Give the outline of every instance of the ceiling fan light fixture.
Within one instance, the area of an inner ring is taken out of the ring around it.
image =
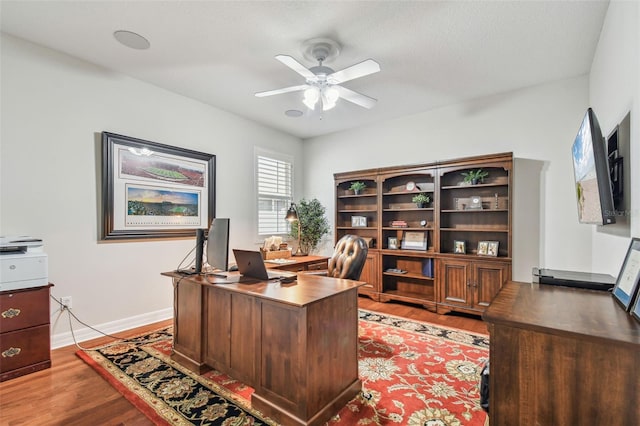
[[[311,110],[315,109],[316,104],[320,98],[320,89],[316,87],[310,87],[304,91],[304,97],[303,102],[307,108],[311,109]]]
[[[338,90],[330,86],[324,89],[321,92],[323,104],[323,110],[326,111],[331,109],[335,107],[338,100],[340,96]]]

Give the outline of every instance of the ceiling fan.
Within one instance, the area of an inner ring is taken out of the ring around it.
[[[380,71],[380,66],[376,61],[369,59],[338,71],[332,69],[323,65],[324,62],[334,58],[339,54],[340,47],[336,41],[324,38],[310,39],[302,45],[305,58],[317,61],[318,65],[310,68],[306,67],[289,55],[276,55],[276,59],[305,78],[305,84],[287,87],[279,89],[254,93],[256,97],[263,97],[291,92],[304,91],[304,97],[303,102],[309,109],[314,110],[320,108],[324,111],[334,108],[339,99],[343,99],[359,106],[369,109],[376,104],[377,100],[342,86],[340,84],[351,80],[369,75]]]

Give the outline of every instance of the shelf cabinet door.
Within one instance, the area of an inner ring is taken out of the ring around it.
[[[486,309],[505,283],[510,279],[510,263],[506,262],[441,259],[439,268],[438,291],[438,303],[466,308],[473,312],[478,311],[482,312]]]
[[[367,257],[360,277],[360,281],[364,281],[368,284],[359,288],[363,292],[379,292],[379,284],[378,273],[379,269],[378,262],[378,258],[379,256],[377,252],[372,252],[370,251],[367,255]]]
[[[469,306],[471,302],[471,264],[467,261],[463,261],[443,259],[439,261],[439,280],[438,278],[439,293],[438,302],[454,305],[463,306]]]
[[[473,307],[478,307],[484,310],[491,302],[503,286],[510,278],[510,264],[503,262],[476,262],[473,267],[474,277],[473,282],[475,291],[473,293],[474,298],[472,303]]]

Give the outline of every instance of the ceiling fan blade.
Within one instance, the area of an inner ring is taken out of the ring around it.
[[[367,60],[333,73],[327,76],[327,81],[332,84],[338,84],[361,77],[375,73],[380,71],[380,67],[377,62],[371,59],[367,59]]]
[[[376,99],[367,96],[346,88],[341,86],[331,86],[338,90],[340,97],[345,100],[365,108],[369,109],[376,105],[377,101]]]
[[[305,84],[304,85],[292,86],[284,88],[267,91],[254,93],[256,97],[264,97],[291,92],[300,91],[304,90],[310,87],[309,85]]]
[[[279,61],[307,79],[313,81],[317,80],[317,76],[307,68],[292,57],[287,55],[277,55],[275,58]]]

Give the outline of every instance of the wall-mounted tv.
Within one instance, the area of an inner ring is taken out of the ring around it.
[[[582,223],[602,225],[613,224],[616,216],[613,199],[606,143],[602,135],[599,123],[593,110],[589,108],[586,113],[581,124],[573,145],[572,150],[579,222]]]

